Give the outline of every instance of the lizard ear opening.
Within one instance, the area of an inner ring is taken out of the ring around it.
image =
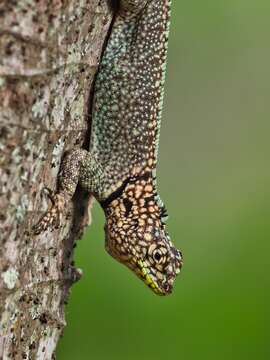
[[[125,207],[126,211],[125,212],[125,217],[128,217],[132,208],[133,204],[132,201],[126,198],[123,201],[123,203]]]

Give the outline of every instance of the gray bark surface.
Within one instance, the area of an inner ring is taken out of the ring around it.
[[[80,271],[75,268],[72,260],[74,243],[82,234],[85,226],[88,222],[87,208],[92,199],[81,191],[77,192],[66,213],[66,218],[61,220],[61,229],[35,236],[31,232],[31,228],[40,218],[50,203],[48,197],[43,194],[42,189],[48,187],[55,191],[57,184],[57,176],[63,152],[75,146],[83,146],[89,132],[89,101],[91,87],[112,17],[107,1],[88,0],[6,0],[0,2],[0,209],[0,359],[53,359],[56,345],[65,325],[64,307],[72,283],[80,278]]]

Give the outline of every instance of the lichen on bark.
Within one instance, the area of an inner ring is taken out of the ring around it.
[[[103,46],[112,18],[112,14],[107,1],[45,0],[5,0],[0,3],[0,186],[0,359],[53,359],[57,342],[65,326],[64,307],[72,283],[80,278],[80,271],[75,268],[72,260],[74,243],[81,235],[87,222],[87,208],[92,199],[81,191],[77,191],[59,230],[44,233],[39,236],[33,236],[31,229],[48,206],[49,201],[42,193],[43,188],[48,187],[54,190],[57,185],[57,176],[63,152],[75,146],[84,146],[89,132],[89,105],[90,91],[97,68]]]

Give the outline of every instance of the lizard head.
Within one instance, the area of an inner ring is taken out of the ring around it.
[[[129,180],[121,194],[108,205],[105,210],[106,218],[105,232],[106,234],[106,249],[110,255],[133,271],[138,276],[158,295],[166,295],[172,292],[173,283],[182,266],[182,253],[174,247],[165,229],[165,222],[166,212],[164,206],[154,190],[152,178],[148,178],[141,177],[133,180]]]

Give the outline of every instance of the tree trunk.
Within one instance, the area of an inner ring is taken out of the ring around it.
[[[87,146],[90,120],[89,114],[90,90],[97,68],[105,38],[112,18],[112,12],[106,0],[31,0],[25,1],[5,0],[0,3],[0,146],[1,156],[0,195],[0,359],[53,359],[56,345],[65,325],[64,308],[70,287],[80,276],[80,271],[74,268],[72,260],[74,241],[81,236],[84,228],[88,221],[87,208],[92,201],[87,194],[77,191],[59,230],[45,232],[38,236],[32,234],[31,229],[48,207],[49,201],[42,191],[46,186],[55,191],[57,184],[57,176],[62,155],[67,150],[77,146]]]

